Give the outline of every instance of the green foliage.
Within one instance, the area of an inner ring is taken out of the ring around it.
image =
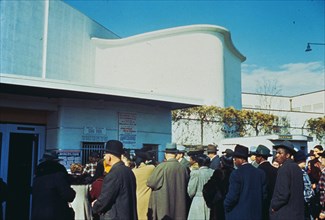
[[[307,124],[309,128],[308,130],[310,131],[311,135],[315,135],[318,141],[319,140],[320,142],[324,142],[325,136],[325,116],[323,117],[321,117],[313,119],[314,118],[307,120]]]
[[[179,121],[179,120],[184,118],[189,119],[199,120],[201,123],[201,139],[203,142],[203,124],[208,123],[212,121],[220,122],[223,126],[222,131],[227,138],[233,133],[238,134],[236,135],[242,137],[248,134],[251,129],[253,129],[257,137],[261,132],[265,134],[271,134],[273,130],[275,124],[278,120],[278,117],[274,115],[261,112],[257,112],[249,110],[237,110],[233,107],[223,108],[212,106],[201,106],[197,107],[176,110],[172,112],[172,116],[173,122]]]

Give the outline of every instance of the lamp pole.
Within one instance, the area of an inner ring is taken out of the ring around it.
[[[311,47],[309,46],[312,45],[325,45],[325,43],[309,43],[311,42],[307,43],[307,47],[305,51],[306,52],[312,51]]]

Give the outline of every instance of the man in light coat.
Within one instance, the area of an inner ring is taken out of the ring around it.
[[[189,177],[186,168],[177,161],[176,158],[177,151],[176,144],[166,144],[165,157],[166,161],[158,165],[154,170],[152,174],[148,179],[147,184],[152,190],[149,203],[148,218],[150,220],[160,220],[164,219],[169,220],[183,220],[187,218],[187,205],[186,201],[187,197],[187,186]]]
[[[303,174],[299,167],[291,158],[292,155],[296,153],[293,145],[290,141],[285,141],[273,147],[276,149],[276,161],[281,165],[278,171],[275,187],[273,195],[271,202],[270,211],[270,220],[277,220],[288,219],[303,220],[304,218],[304,198],[303,191],[304,193]]]

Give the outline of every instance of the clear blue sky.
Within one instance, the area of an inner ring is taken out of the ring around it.
[[[123,38],[126,37],[157,30],[186,25],[197,24],[210,24],[224,27],[230,31],[234,45],[247,59],[242,65],[243,92],[256,92],[264,82],[276,83],[281,95],[296,95],[325,89],[325,72],[324,68],[325,58],[325,45],[312,45],[312,52],[305,52],[307,42],[325,43],[325,1],[314,0],[288,1],[265,1],[261,0],[251,1],[202,1],[198,0],[186,1],[161,1],[149,0],[145,1],[103,0],[99,1],[93,0],[63,0],[67,3]]]

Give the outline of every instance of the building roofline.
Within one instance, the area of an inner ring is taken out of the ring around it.
[[[165,37],[179,35],[189,33],[205,32],[209,32],[213,33],[214,32],[222,34],[224,37],[225,44],[229,50],[243,62],[246,60],[246,57],[239,52],[234,45],[232,41],[230,31],[225,28],[220,26],[204,24],[193,25],[183,26],[165,29],[149,32],[128,37],[119,39],[104,39],[93,37],[92,36],[92,40],[97,43],[104,47],[108,47],[121,46],[131,44],[148,40],[156,39]]]
[[[322,92],[325,92],[325,88],[324,90],[320,90],[309,92],[296,95],[289,96],[281,95],[276,95],[264,94],[249,92],[242,92],[242,94],[255,95],[271,96],[275,97],[279,97],[290,98],[297,97],[310,94]]]

